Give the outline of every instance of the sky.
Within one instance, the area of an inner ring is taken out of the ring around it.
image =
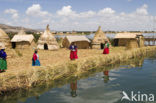
[[[155,13],[156,7],[156,0],[0,0],[0,23],[15,26],[23,26],[28,28],[37,29],[42,29],[46,28],[46,25],[49,24],[51,30],[64,31],[78,30],[81,31],[90,31],[97,30],[98,26],[101,26],[104,31],[110,30],[121,31],[127,31],[144,30],[150,31],[155,30],[156,32],[156,11]]]

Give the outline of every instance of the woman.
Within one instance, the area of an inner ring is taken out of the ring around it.
[[[38,51],[36,49],[33,55],[32,62],[32,66],[40,66],[39,55],[37,53]]]
[[[109,45],[108,41],[105,41],[103,54],[109,54]]]
[[[6,62],[7,55],[5,51],[5,47],[2,47],[0,51],[0,72],[5,72],[5,71],[7,68],[7,60]]]
[[[70,55],[70,59],[73,60],[78,59],[77,52],[77,46],[73,43],[72,43],[69,48],[71,50]]]

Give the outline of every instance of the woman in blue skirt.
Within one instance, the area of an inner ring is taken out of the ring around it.
[[[36,49],[33,55],[32,62],[32,66],[40,66],[39,55],[37,53],[38,51]]]

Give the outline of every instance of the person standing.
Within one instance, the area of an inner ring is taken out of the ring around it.
[[[105,41],[104,47],[103,54],[109,54],[109,45],[108,41]]]
[[[2,46],[0,49],[1,49],[0,52],[0,72],[5,72],[7,69],[7,60],[6,62],[7,55],[5,51],[5,46]]]
[[[72,43],[69,48],[71,50],[70,55],[70,59],[73,60],[78,59],[77,52],[77,46],[73,43]]]
[[[32,66],[40,66],[40,64],[38,52],[36,49],[33,55],[32,62]]]

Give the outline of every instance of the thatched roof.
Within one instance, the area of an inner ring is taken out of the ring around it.
[[[32,34],[30,35],[16,35],[12,38],[11,42],[19,42],[26,41],[30,43],[34,40],[34,36]]]
[[[16,35],[12,38],[11,42],[21,42],[25,41],[30,43],[34,40],[34,36],[31,34],[29,34],[29,35],[25,33],[23,29],[21,29],[17,35]]]
[[[118,33],[117,35],[116,33],[115,39],[119,39],[123,38],[126,39],[135,38],[139,35],[143,35],[140,33]]]
[[[78,41],[85,41],[90,42],[90,40],[85,36],[66,36],[66,37],[70,43]]]
[[[3,37],[8,36],[1,28],[0,31],[0,37]]]
[[[99,43],[107,41],[109,41],[107,37],[104,33],[101,28],[101,26],[99,26],[98,30],[97,30],[93,39],[93,43]]]

